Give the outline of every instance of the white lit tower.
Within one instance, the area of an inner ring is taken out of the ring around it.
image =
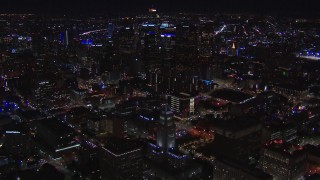
[[[176,131],[176,127],[174,123],[173,117],[173,113],[170,109],[168,105],[165,105],[162,110],[160,116],[159,122],[157,130],[157,145],[163,149],[161,150],[166,152],[170,149],[175,147],[175,141],[176,137],[175,133]]]
[[[155,7],[154,6],[153,4],[150,9],[149,7],[149,11],[148,9],[149,13],[156,13],[157,11]]]
[[[234,42],[233,42],[230,52],[228,52],[229,54],[229,56],[238,56],[238,51],[239,51]]]

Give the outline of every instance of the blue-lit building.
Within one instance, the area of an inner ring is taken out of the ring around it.
[[[115,28],[113,23],[108,23],[107,28],[107,38],[111,39],[113,37],[113,33],[114,29]]]

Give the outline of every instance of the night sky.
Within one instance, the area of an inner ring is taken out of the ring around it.
[[[202,12],[209,13],[224,12],[239,13],[244,12],[265,13],[269,13],[283,15],[291,15],[318,16],[320,12],[320,4],[319,0],[243,0],[1,0],[0,10],[4,13],[25,13],[54,14],[97,14],[120,13],[138,13],[145,12],[147,8],[154,4],[157,9],[162,12]]]

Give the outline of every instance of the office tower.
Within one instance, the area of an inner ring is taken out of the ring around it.
[[[101,153],[102,167],[102,179],[133,179],[138,178],[142,171],[142,163],[143,151],[141,146],[136,142],[129,140],[120,139],[116,138],[109,138],[107,143],[102,149]]]
[[[272,180],[273,178],[272,176],[268,174],[263,172],[259,169],[253,168],[246,165],[229,160],[225,159],[215,159],[213,163],[213,179],[226,180],[232,179],[245,180]]]
[[[157,131],[157,144],[161,149],[162,147],[162,151],[167,151],[170,149],[175,147],[175,129],[176,127],[173,120],[173,114],[172,112],[166,104],[163,109],[160,116],[159,123]]]
[[[38,106],[40,106],[44,104],[46,104],[47,100],[51,98],[51,97],[54,93],[55,92],[56,84],[54,81],[44,80],[37,82],[36,86],[34,90],[34,97],[36,102]]]
[[[184,117],[191,115],[193,115],[195,111],[195,98],[189,94],[185,93],[178,93],[180,94],[171,95],[169,99],[169,103],[172,110],[176,115]]]
[[[144,172],[144,176],[145,176],[151,179],[158,179],[156,178],[165,179],[188,179],[198,177],[202,170],[200,165],[189,159],[189,157],[175,149],[175,145],[176,133],[175,131],[176,127],[173,120],[173,114],[167,105],[164,106],[160,115],[158,127],[157,132],[157,146],[149,142],[149,149],[147,154],[147,158],[150,159],[150,163],[151,167],[148,171]]]
[[[283,142],[280,138],[279,140],[275,140],[268,142],[262,150],[261,158],[259,163],[259,167],[265,172],[271,175],[276,179],[297,179],[303,176],[305,172],[307,163],[305,150],[300,146],[296,146],[292,144],[287,144]]]

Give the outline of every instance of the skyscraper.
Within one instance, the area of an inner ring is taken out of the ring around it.
[[[261,157],[258,166],[266,173],[272,175],[276,179],[298,179],[303,176],[306,169],[307,162],[306,157],[306,151],[303,147],[292,144],[286,143],[281,139],[276,139],[271,141],[265,145],[261,152]]]
[[[189,158],[188,156],[178,151],[175,147],[175,137],[176,139],[175,131],[176,127],[174,123],[173,116],[173,112],[170,110],[168,105],[164,105],[162,110],[160,116],[157,132],[157,146],[149,142],[149,149],[147,154],[147,158],[151,160],[151,169],[145,172],[145,176],[151,179],[190,179],[198,177],[202,170],[200,166]]]
[[[175,146],[175,129],[176,127],[173,120],[173,114],[172,112],[167,105],[165,106],[164,106],[160,116],[157,132],[157,145],[162,148],[162,151],[167,151],[171,148],[174,148]]]

